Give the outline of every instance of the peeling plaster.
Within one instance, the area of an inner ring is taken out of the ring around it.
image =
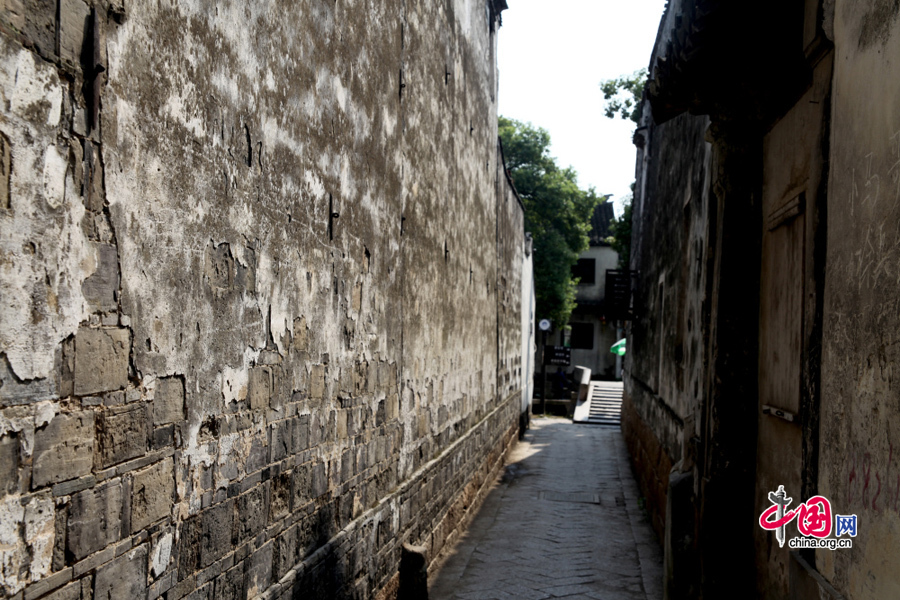
[[[76,522],[90,527],[94,509],[108,510],[97,540],[84,540],[84,556],[103,552],[120,538],[110,516],[135,491],[127,485],[140,458],[172,460],[172,519],[149,535],[150,561],[134,567],[123,553],[109,567],[164,579],[174,556],[190,571],[190,545],[210,536],[209,512],[236,493],[266,498],[278,479],[280,508],[304,468],[314,479],[316,517],[342,528],[374,507],[401,537],[400,500],[392,497],[409,472],[430,481],[425,466],[458,436],[479,431],[451,462],[474,473],[484,469],[479,452],[492,455],[515,421],[507,400],[521,379],[514,375],[502,398],[494,387],[498,304],[508,318],[517,309],[484,286],[466,288],[472,270],[479,281],[496,281],[501,267],[517,272],[516,260],[498,266],[498,229],[519,248],[522,222],[518,205],[498,224],[496,172],[477,167],[496,152],[496,113],[488,94],[485,10],[468,2],[466,21],[480,24],[462,44],[471,60],[457,65],[474,79],[468,90],[426,89],[422,72],[399,106],[397,72],[400,25],[410,9],[423,50],[421,70],[436,61],[447,25],[439,9],[395,3],[347,13],[349,4],[204,2],[128,3],[125,18],[113,17],[102,23],[107,64],[101,94],[101,131],[74,131],[69,110],[52,98],[83,100],[32,52],[16,59],[33,64],[34,90],[22,113],[0,127],[10,141],[13,158],[13,209],[1,214],[0,291],[24,310],[2,312],[14,327],[0,332],[2,347],[18,376],[54,376],[61,400],[0,410],[0,431],[15,432],[24,470],[33,451],[35,430],[74,410],[98,423],[94,440],[87,434],[78,447],[100,451],[103,483],[55,472],[12,518],[22,532],[11,544],[32,553],[35,577],[49,575],[55,529]],[[67,364],[81,360],[74,378],[105,358],[85,358],[81,351],[100,330],[114,331],[119,342],[110,374],[88,388],[68,380]],[[77,488],[79,514],[45,518],[46,493],[55,484]],[[94,145],[103,198],[82,199],[81,188],[88,166],[80,155]],[[337,478],[348,480],[363,477],[341,514],[327,514],[320,499],[339,497]],[[159,378],[176,374],[184,384],[184,411],[169,406],[173,392],[160,393]],[[403,411],[400,394],[428,387],[442,391],[426,395],[432,406]],[[89,308],[81,285],[95,274],[90,286],[105,280],[105,309]],[[436,248],[454,236],[467,238],[450,262]],[[446,505],[457,490],[426,488]],[[407,217],[405,191],[415,185],[419,193]],[[24,555],[0,555],[20,573]],[[490,428],[478,419],[502,406]],[[464,130],[447,122],[456,114],[466,114]],[[458,305],[482,318],[460,320]],[[519,336],[518,313],[511,328],[502,335]],[[399,238],[403,218],[410,218],[403,242]],[[0,90],[15,89],[7,76]]]
[[[59,123],[63,90],[55,68],[44,63],[36,63],[31,52],[17,49],[2,37],[0,41],[0,91],[13,90],[12,96],[3,98],[11,107],[1,128],[10,141],[13,167],[10,179],[10,213],[0,214],[0,349],[5,352],[14,373],[22,380],[42,379],[51,376],[56,348],[61,340],[73,333],[86,316],[80,284],[94,272],[98,260],[96,250],[88,243],[81,226],[86,211],[76,193],[65,157],[69,149],[57,147],[57,127]]]
[[[10,496],[0,501],[0,590],[12,595],[20,591],[28,584],[41,579],[50,573],[55,533],[54,527],[55,515],[53,499],[48,490],[45,494],[30,496]]]
[[[156,543],[153,548],[150,560],[150,566],[151,574],[155,577],[161,576],[168,566],[171,557],[173,544],[173,537],[170,532],[166,532]]]

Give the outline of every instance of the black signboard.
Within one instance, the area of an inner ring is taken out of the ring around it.
[[[560,346],[544,345],[544,364],[554,366],[569,366],[571,362],[571,351],[570,347]]]

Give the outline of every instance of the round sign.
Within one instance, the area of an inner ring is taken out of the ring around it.
[[[550,321],[547,319],[542,319],[539,323],[539,328],[543,331],[547,331],[550,329],[551,325]]]

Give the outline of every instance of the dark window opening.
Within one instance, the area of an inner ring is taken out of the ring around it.
[[[631,320],[633,316],[633,305],[635,301],[638,271],[616,270],[606,270],[604,315],[608,321],[625,320]]]
[[[571,330],[570,337],[570,344],[572,349],[592,350],[594,347],[594,323],[570,323]]]
[[[596,279],[595,275],[596,267],[596,259],[579,259],[572,269],[572,276],[580,279],[579,284],[582,285],[591,285],[595,283]]]

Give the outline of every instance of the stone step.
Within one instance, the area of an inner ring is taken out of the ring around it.
[[[618,425],[621,421],[621,408],[623,389],[621,382],[591,382],[586,400],[577,404],[573,418],[573,422],[580,423],[610,425]]]

